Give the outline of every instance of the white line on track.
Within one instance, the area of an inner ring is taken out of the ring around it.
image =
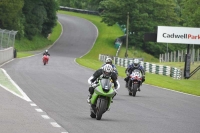
[[[13,94],[29,102],[33,102],[31,100],[23,91],[11,78],[3,68],[0,68],[9,80],[18,90],[22,95],[22,96],[18,94],[6,87],[0,84],[0,88],[1,87]],[[60,35],[59,37],[48,49],[52,47],[59,39],[62,35],[63,33],[63,27],[61,23],[58,21],[58,23],[60,23],[61,27],[62,30]],[[54,127],[61,127],[60,125],[55,122],[50,122],[50,124]],[[51,118],[47,115],[40,115],[45,119],[49,119]],[[12,59],[6,62],[1,65],[0,66],[1,67],[6,64],[14,60],[15,59]],[[38,112],[43,112],[43,110],[41,109],[34,109]],[[34,103],[30,103],[31,106],[38,106]],[[39,53],[32,56],[38,55],[42,53]],[[31,56],[27,56],[29,57],[24,57],[24,58],[33,57]],[[70,133],[68,132],[60,132],[63,133]],[[18,59],[22,59],[23,58],[18,58]]]
[[[38,112],[43,112],[43,110],[41,109],[34,109]]]
[[[45,119],[50,119],[50,117],[46,115],[40,115]]]
[[[1,87],[15,95],[29,102],[32,101],[30,99],[23,91],[11,78],[3,68],[1,68],[2,71],[8,79],[17,89],[22,95],[23,96],[21,96],[13,91],[12,91],[4,86],[0,84]]]
[[[55,122],[50,122],[50,124],[54,127],[62,127],[60,125]]]
[[[29,105],[34,106],[38,106],[36,104],[32,103]]]

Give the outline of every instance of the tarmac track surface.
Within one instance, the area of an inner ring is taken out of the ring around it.
[[[63,27],[63,33],[59,40],[49,50],[50,54],[51,54],[49,63],[45,66],[41,62],[42,54],[37,55],[29,58],[17,59],[3,66],[3,67],[11,77],[38,107],[42,109],[49,117],[53,119],[63,128],[70,133],[112,133],[110,132],[119,133],[123,132],[128,133],[138,132],[143,133],[199,133],[200,129],[200,98],[195,96],[188,95],[167,90],[144,84],[141,88],[141,92],[138,92],[136,97],[129,96],[127,91],[124,87],[124,82],[122,78],[118,78],[121,85],[121,87],[118,94],[111,105],[111,110],[105,113],[100,121],[90,118],[89,113],[89,107],[86,101],[88,93],[88,88],[87,79],[92,75],[94,71],[81,66],[74,62],[75,58],[79,57],[88,52],[93,45],[98,33],[96,27],[91,23],[84,19],[60,14],[58,16],[59,20]],[[38,131],[41,127],[41,133],[51,133],[42,129],[47,126],[39,126]],[[36,113],[32,112],[33,118]],[[27,107],[24,109],[30,109],[32,107]],[[8,97],[13,97],[11,93]],[[8,103],[0,102],[3,104],[10,104]],[[15,100],[20,98],[15,97]]]

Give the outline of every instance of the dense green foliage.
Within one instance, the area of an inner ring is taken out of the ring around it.
[[[58,0],[59,5],[62,6],[70,7],[75,8],[83,9],[96,10],[99,8],[99,3],[103,0]]]
[[[25,0],[25,3],[23,8],[23,12],[25,16],[26,20],[25,25],[25,36],[29,39],[31,40],[35,35],[42,33],[43,37],[47,37],[50,32],[51,34],[52,29],[56,24],[57,19],[56,15],[57,5],[55,1],[53,0]]]
[[[0,1],[0,28],[5,29],[18,31],[17,38],[19,38],[24,37],[24,36],[30,40],[35,36],[41,34],[45,37],[47,37],[50,32],[51,34],[52,29],[56,24],[57,19],[56,14],[56,12],[58,8],[58,3],[54,0],[2,0],[4,1]]]
[[[144,33],[153,32],[157,32],[157,26],[181,26],[200,27],[200,2],[197,0],[79,0],[79,6],[70,3],[76,3],[77,0],[60,0],[64,7],[67,3],[69,4],[65,6],[70,6],[70,7],[86,9],[99,10],[102,18],[102,22],[106,23],[107,25],[111,26],[117,23],[121,25],[127,25],[127,14],[129,11],[129,30],[131,34],[129,36],[129,46],[131,47],[133,46],[138,49],[141,49],[157,57],[161,53],[166,52],[166,48],[167,44],[161,44],[153,42],[144,42]],[[168,50],[169,52],[186,48],[186,45],[177,44],[168,44]],[[199,47],[198,45],[194,47]]]
[[[57,22],[57,24],[53,29],[52,34],[47,38],[49,39],[47,39],[42,36],[37,35],[32,38],[32,40],[28,40],[27,38],[23,38],[19,40],[16,40],[15,43],[15,48],[17,51],[17,58],[19,58],[29,56],[32,54],[35,54],[39,52],[37,51],[43,51],[53,44],[59,37],[62,31],[62,29],[61,25]]]
[[[179,26],[200,27],[200,2],[197,0],[2,0],[0,3],[0,28],[3,29],[14,30],[18,31],[17,38],[25,37],[31,40],[36,35],[40,34],[46,37],[52,32],[52,28],[56,25],[57,18],[56,16],[56,12],[58,8],[58,5],[84,9],[94,10],[98,10],[102,18],[101,22],[103,22],[108,25],[111,26],[117,23],[126,26],[127,22],[127,13],[129,13],[129,29],[130,33],[129,38],[129,47],[132,48],[140,49],[156,57],[161,53],[166,52],[167,46],[169,52],[186,48],[186,45],[177,44],[161,44],[153,42],[144,42],[144,33],[151,32],[156,32],[159,25],[168,26]],[[197,48],[200,46],[194,46]]]
[[[182,17],[184,21],[184,26],[196,27],[200,27],[200,2],[199,0],[183,0],[182,13]]]
[[[0,3],[0,28],[2,29],[13,30],[17,30],[19,35],[23,34],[24,27],[22,23],[23,23],[23,19],[22,8],[24,5],[24,0],[3,0],[3,1],[1,0]]]
[[[101,20],[104,22],[108,24],[108,25],[112,25],[117,22],[121,25],[126,25],[127,21],[127,14],[129,11],[129,31],[135,34],[130,34],[129,37],[129,46],[133,46],[143,50],[157,57],[161,53],[162,53],[166,50],[165,48],[166,46],[162,44],[144,42],[144,33],[149,32],[156,32],[158,24],[159,25],[178,25],[180,21],[180,18],[176,12],[175,13],[176,3],[172,0],[139,0],[141,1],[135,0],[127,0],[126,2],[122,0],[105,0],[100,3],[101,8],[105,9],[104,10],[102,14],[103,19]]]

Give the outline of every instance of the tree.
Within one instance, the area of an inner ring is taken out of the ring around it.
[[[47,18],[45,19],[43,24],[42,25],[42,32],[43,36],[47,37],[49,33],[51,33],[54,26],[56,25],[57,19],[56,11],[58,10],[58,3],[54,0],[40,0],[43,2],[44,6],[44,7],[46,10]]]
[[[185,26],[194,27],[200,27],[200,2],[199,0],[183,0],[182,3],[183,4],[182,9],[182,16],[184,23],[183,25]]]
[[[70,7],[70,0],[60,0],[58,1],[60,6],[63,6]]]
[[[120,25],[126,25],[127,17],[126,15],[128,11],[130,15],[130,24],[129,31],[134,34],[129,35],[129,46],[132,46],[131,45],[144,50],[148,50],[148,46],[146,42],[145,44],[143,40],[144,34],[146,32],[157,32],[157,26],[160,25],[178,25],[180,20],[176,12],[175,13],[176,4],[174,0],[125,0],[127,1],[121,0],[105,0],[100,2],[100,6],[103,10],[102,15],[102,21],[110,26],[114,25],[117,21]],[[153,54],[158,53],[156,56],[161,52],[162,46],[159,45],[154,43],[154,45],[151,45],[152,52]]]
[[[90,10],[100,10],[101,12],[101,9],[99,7],[100,2],[104,0],[88,0],[87,4],[87,8]]]
[[[22,12],[22,8],[24,5],[24,0],[3,0],[5,1],[0,1],[0,28],[11,30],[17,30],[19,36],[23,36],[24,30],[24,25],[23,27],[24,23],[23,25],[24,20]]]
[[[58,8],[58,5],[55,0],[25,0],[25,4],[23,8],[23,12],[25,16],[26,20],[25,29],[25,34],[28,39],[32,39],[34,35],[41,34],[46,37],[48,36],[48,34],[52,32],[52,29],[56,24],[57,19],[56,12]]]
[[[23,8],[23,12],[25,16],[26,20],[25,27],[25,36],[29,39],[31,40],[33,36],[37,35],[37,34],[42,32],[42,25],[47,18],[47,14],[46,9],[45,9],[42,1],[38,0],[25,0],[25,3]]]

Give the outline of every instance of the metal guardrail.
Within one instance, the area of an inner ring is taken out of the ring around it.
[[[12,31],[14,30],[10,31],[5,29],[0,29],[0,64],[1,64],[14,58],[16,58],[16,50],[14,48],[15,36],[17,33],[17,31]]]
[[[62,6],[60,6],[60,10],[70,11],[75,12],[82,13],[95,15],[99,15],[99,12],[98,11],[94,11],[81,9],[74,8]]]
[[[12,31],[14,30],[10,31],[5,29],[0,29],[0,50],[11,47],[14,47],[15,37],[15,36],[17,32],[18,31]]]

